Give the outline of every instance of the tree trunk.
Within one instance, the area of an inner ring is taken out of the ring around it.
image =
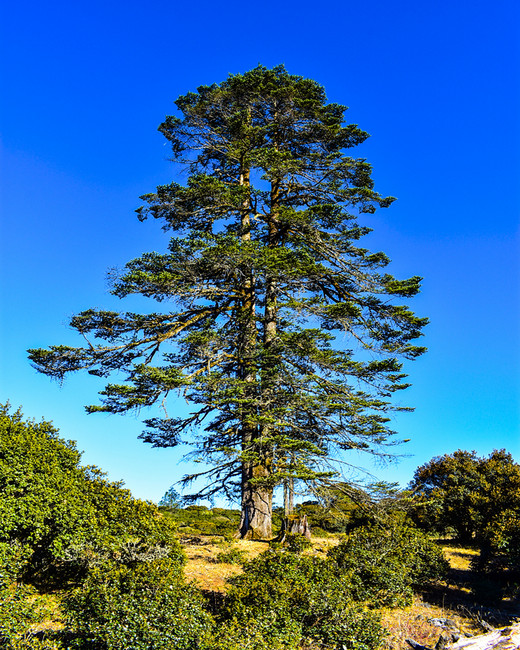
[[[311,531],[305,514],[302,518],[291,516],[284,519],[282,523],[282,527],[280,533],[277,538],[277,541],[284,542],[286,538],[287,534],[297,534],[301,535],[307,539],[311,539]]]
[[[251,484],[250,480],[243,480],[243,492],[241,508],[242,512],[238,536],[243,539],[264,540],[270,540],[272,537],[272,496],[273,492],[272,488]],[[253,467],[245,468],[251,478],[268,478],[268,469],[258,465]]]
[[[262,448],[262,438],[266,432],[265,428],[255,427],[254,431],[249,430],[246,425],[243,429],[243,452],[250,450],[257,460],[243,462],[242,469],[242,514],[238,534],[241,538],[250,539],[272,539],[272,505],[273,487],[269,482],[272,469],[272,450],[268,448]],[[277,286],[275,280],[271,278],[266,278],[266,285],[263,341],[265,351],[269,350],[277,335]],[[268,227],[269,238],[268,245],[272,247],[277,245],[277,228],[275,214],[278,207],[278,186],[273,186],[271,192],[271,216]],[[261,390],[268,393],[272,388],[273,377],[276,373],[273,368],[272,360],[268,359],[266,368],[265,362],[261,370],[262,377],[261,384]]]
[[[252,413],[248,412],[247,401],[252,405],[255,398],[254,392],[256,383],[257,368],[254,359],[257,335],[255,305],[255,279],[251,273],[246,272],[246,278],[243,282],[240,310],[240,327],[241,331],[239,347],[240,367],[240,376],[245,383],[246,404],[242,411],[242,453],[246,456],[242,461],[241,492],[241,519],[237,536],[244,539],[270,539],[272,535],[272,488],[261,485],[262,479],[267,479],[270,475],[268,458],[258,461],[247,460],[249,454],[257,455],[261,452],[257,447],[259,432]],[[245,199],[241,220],[241,240],[248,243],[251,239],[250,226],[250,210],[249,199]],[[249,169],[243,168],[240,177],[240,186],[250,186]]]
[[[284,492],[284,515],[286,519],[293,513],[294,503],[294,478],[290,477],[285,479],[283,484]]]

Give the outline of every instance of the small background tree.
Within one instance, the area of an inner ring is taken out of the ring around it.
[[[520,466],[505,449],[493,451],[488,457],[477,457],[476,452],[460,451],[435,458],[417,469],[410,487],[414,493],[410,515],[421,528],[443,534],[454,533],[459,543],[475,545],[479,548],[480,554],[474,566],[481,572],[498,572],[497,578],[505,583],[504,589],[515,594],[520,583],[519,554],[520,547],[518,533],[520,529]]]

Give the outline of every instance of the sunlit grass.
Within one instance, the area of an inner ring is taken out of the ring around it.
[[[477,549],[467,548],[459,548],[448,546],[442,547],[446,557],[450,563],[451,567],[458,570],[467,571],[471,570],[471,563],[474,558],[479,555],[479,551]]]

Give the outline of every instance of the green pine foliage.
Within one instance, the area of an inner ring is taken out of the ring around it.
[[[330,460],[350,449],[384,454],[395,433],[389,426],[391,410],[403,410],[391,403],[393,393],[407,387],[402,363],[423,354],[424,348],[415,344],[427,319],[416,317],[403,302],[419,292],[420,277],[398,280],[387,272],[388,257],[358,244],[370,231],[365,216],[390,205],[394,198],[381,196],[374,188],[369,162],[348,153],[369,136],[356,125],[344,123],[345,106],[328,102],[323,88],[315,81],[289,74],[282,65],[270,70],[262,66],[184,95],[176,100],[177,115],[167,117],[159,129],[171,145],[173,157],[188,173],[186,184],[172,182],[143,197],[139,219],[156,218],[171,238],[164,252],[144,253],[113,278],[112,293],[120,298],[135,295],[151,298],[158,305],[147,314],[88,310],[73,317],[69,325],[90,342],[84,347],[56,346],[29,351],[36,369],[61,381],[69,372],[82,370],[107,379],[100,404],[87,407],[90,412],[124,413],[166,403],[169,397],[181,394],[191,404],[188,416],[171,407],[148,418],[142,439],[156,446],[175,446],[186,432],[195,430],[197,459],[208,461],[206,498],[218,493],[242,499],[242,534],[265,538],[271,534],[271,503],[274,486],[288,480],[312,482],[331,475]],[[121,381],[108,379],[119,372]]]

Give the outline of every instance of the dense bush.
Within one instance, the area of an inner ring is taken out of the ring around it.
[[[480,553],[473,561],[473,569],[477,570],[481,575],[474,588],[477,597],[490,601],[494,592],[494,601],[503,597],[516,598],[520,597],[520,513],[507,510],[496,515],[489,523],[485,530],[481,540]]]
[[[240,510],[217,508],[210,509],[205,506],[190,506],[183,508],[175,508],[164,506],[160,506],[160,511],[175,524],[180,535],[219,535],[227,537],[231,537],[238,529],[240,520]],[[159,503],[164,503],[168,494],[168,491]]]
[[[410,603],[413,595],[412,586],[420,587],[445,576],[449,567],[441,549],[421,532],[395,519],[385,527],[375,524],[358,528],[336,547],[329,551],[329,557],[334,561],[341,572],[344,581],[350,585],[351,595],[355,600],[368,602],[373,606],[403,606]]]
[[[411,486],[414,496],[411,514],[418,525],[427,530],[455,535],[460,543],[475,545],[481,552],[472,565],[481,575],[476,584],[477,597],[495,595],[495,599],[505,595],[514,596],[520,594],[520,464],[515,462],[511,454],[502,449],[493,451],[488,457],[477,457],[476,452],[460,451],[434,458],[417,469]]]
[[[311,547],[311,541],[304,536],[298,533],[287,533],[283,542],[283,546],[289,551],[295,553],[300,553],[307,549]]]
[[[67,624],[75,636],[74,647],[101,650],[196,650],[209,647],[212,624],[211,616],[204,610],[202,597],[196,588],[186,584],[183,577],[181,563],[167,558],[145,562],[140,562],[132,566],[114,562],[92,569],[83,584],[68,595],[64,603]]]
[[[288,616],[285,620],[281,621],[278,615],[268,610],[266,613],[248,617],[232,618],[219,623],[215,637],[211,646],[211,650],[253,650],[297,650],[301,649],[302,631],[302,625]]]
[[[228,594],[227,615],[234,625],[256,621],[261,626],[268,621],[273,638],[284,639],[287,648],[297,647],[303,638],[317,639],[324,643],[326,648],[349,648],[357,650],[367,650],[379,647],[383,637],[383,632],[376,614],[363,610],[362,606],[351,601],[348,585],[337,573],[337,567],[331,562],[323,559],[282,551],[269,550],[245,565],[243,574],[232,579],[233,585]]]
[[[0,541],[0,589],[13,583],[22,572],[27,563],[27,559],[31,554],[31,548],[23,547],[21,543],[16,540],[9,541]]]
[[[8,583],[16,577],[41,582],[65,572],[77,572],[111,554],[120,554],[123,547],[143,540],[150,547],[167,547],[171,555],[182,555],[175,533],[174,523],[162,516],[155,505],[132,498],[130,492],[117,483],[108,482],[98,468],[80,466],[81,456],[73,442],[59,438],[57,430],[48,422],[36,423],[24,420],[20,412],[11,414],[7,405],[0,408],[0,582]]]
[[[57,640],[47,638],[43,635],[36,636],[35,629],[52,614],[52,609],[46,598],[37,597],[35,590],[27,585],[12,584],[8,586],[0,587],[0,647],[6,650],[56,650],[62,647]]]

